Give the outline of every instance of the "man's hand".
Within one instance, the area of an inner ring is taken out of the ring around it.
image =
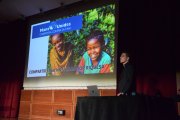
[[[120,96],[125,94],[122,92],[118,93],[117,96]]]

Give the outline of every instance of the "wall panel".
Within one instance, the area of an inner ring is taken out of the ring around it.
[[[54,93],[54,103],[61,103],[72,104],[73,102],[73,96],[72,92],[73,94],[72,90],[55,90]]]
[[[116,96],[116,90],[101,90],[101,96]]]
[[[88,92],[87,89],[80,89],[76,90],[70,89],[72,90],[22,90],[21,93],[21,97],[19,115],[19,120],[73,120],[75,112],[77,97],[84,96],[88,96]],[[100,90],[100,95],[103,96],[111,96],[116,95],[116,90],[114,89],[102,89],[104,90]],[[57,110],[65,110],[65,115],[63,116],[57,115]]]
[[[38,102],[42,103],[43,102],[51,103],[52,101],[52,90],[34,90],[33,93],[32,101],[37,103]]]
[[[74,90],[74,103],[76,106],[77,98],[77,97],[86,96],[88,96],[88,91],[86,90]]]
[[[21,101],[20,103],[19,116],[19,117],[23,117],[28,118],[30,117],[30,102],[25,102]]]
[[[32,104],[32,116],[37,117],[35,116],[40,116],[48,118],[50,118],[52,113],[52,106],[49,104]]]
[[[32,91],[30,90],[25,90],[21,92],[21,101],[31,101],[31,99]]]

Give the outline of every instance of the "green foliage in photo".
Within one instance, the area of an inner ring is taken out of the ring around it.
[[[77,14],[78,15],[83,15],[83,25],[82,29],[64,33],[65,39],[66,42],[70,42],[74,45],[73,52],[73,60],[74,66],[78,66],[79,62],[83,55],[86,50],[86,38],[90,35],[91,31],[98,29],[102,31],[104,34],[104,39],[106,44],[105,47],[104,51],[108,53],[111,56],[112,60],[112,64],[111,69],[113,72],[114,68],[114,60],[115,34],[115,5],[113,4],[111,5],[110,5],[93,9]],[[48,59],[48,66],[50,69],[49,57]],[[51,44],[49,44],[49,52],[52,47],[51,48]]]

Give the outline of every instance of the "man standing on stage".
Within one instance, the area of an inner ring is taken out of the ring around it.
[[[128,53],[126,52],[122,52],[120,58],[120,62],[123,66],[121,71],[120,76],[118,83],[118,92],[117,96],[124,95],[134,95],[135,93],[136,87],[136,83],[134,77],[134,70],[132,66],[129,62],[129,60],[130,58]]]

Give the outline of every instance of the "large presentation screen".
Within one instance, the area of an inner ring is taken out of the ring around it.
[[[37,23],[31,25],[30,30],[29,44],[29,48],[26,71],[25,76],[25,81],[30,80],[51,80],[53,79],[65,81],[65,80],[70,81],[68,80],[76,81],[80,80],[81,82],[85,78],[91,79],[95,81],[99,79],[104,79],[104,77],[111,78],[111,76],[115,76],[115,58],[116,54],[115,49],[115,4],[110,4],[99,7],[91,9],[72,15],[45,21]],[[64,83],[60,85],[69,86]],[[113,85],[115,82],[113,78]],[[91,84],[95,84],[95,82]]]

